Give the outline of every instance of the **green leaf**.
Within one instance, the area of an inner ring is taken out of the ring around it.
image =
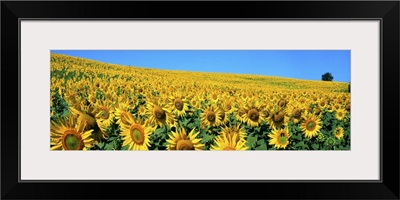
[[[257,144],[261,145],[257,147],[256,150],[267,150],[267,146],[265,140],[263,139],[258,141],[257,140]]]
[[[213,140],[213,136],[212,135],[204,134],[201,141],[202,143],[206,143],[209,142]]]
[[[113,150],[114,145],[113,145],[112,141],[111,143],[107,143],[105,146],[105,150]]]
[[[252,136],[248,136],[247,139],[247,144],[250,148],[251,146],[253,149],[256,144],[257,138]]]
[[[302,141],[298,143],[294,146],[297,147],[302,147],[300,148],[304,149],[306,148],[306,144],[305,146],[304,141]]]
[[[164,128],[159,128],[155,130],[154,134],[157,135],[162,133],[166,131],[165,130]]]
[[[314,144],[311,145],[311,146],[314,150],[318,150],[319,149],[319,145],[314,143]]]

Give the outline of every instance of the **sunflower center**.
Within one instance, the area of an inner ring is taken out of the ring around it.
[[[176,149],[179,150],[194,150],[194,147],[191,141],[189,140],[179,140],[177,143]]]
[[[266,116],[264,117],[269,117],[269,112],[265,110],[264,112],[263,110],[263,114]]]
[[[225,106],[226,110],[229,110],[227,111],[231,110],[232,106],[229,104],[228,104]]]
[[[298,109],[294,109],[292,113],[293,117],[296,118],[300,118],[301,115],[301,111]]]
[[[130,134],[132,139],[135,143],[140,145],[144,143],[144,139],[145,139],[144,135],[144,131],[142,127],[139,125],[133,125],[130,130]]]
[[[286,105],[286,101],[284,100],[280,100],[278,103],[279,107],[285,107]]]
[[[224,150],[236,150],[234,147],[228,146],[223,149]]]
[[[341,117],[343,116],[343,113],[342,112],[338,112],[338,116]]]
[[[285,144],[287,142],[287,138],[284,133],[281,133],[280,137],[279,138],[279,143],[281,144]]]
[[[347,104],[346,106],[346,110],[349,111],[350,111],[350,104]]]
[[[174,104],[176,109],[180,110],[180,112],[183,108],[183,101],[182,100],[178,98],[179,99],[175,99]]]
[[[212,111],[208,111],[206,115],[207,120],[211,122],[214,122],[215,120],[215,113]]]
[[[316,127],[316,122],[312,121],[307,122],[307,125],[306,126],[308,131],[313,131]]]
[[[248,116],[252,121],[257,121],[259,118],[259,112],[255,109],[251,109],[250,111],[249,109]]]
[[[159,120],[165,120],[166,118],[166,114],[164,110],[160,107],[159,106],[155,106],[154,111],[154,116]]]
[[[323,100],[320,104],[321,106],[325,106],[325,102]]]
[[[101,112],[103,113],[101,113],[101,117],[104,119],[108,119],[109,117],[109,113],[108,109],[104,108],[103,109]]]
[[[339,105],[335,105],[335,108],[338,109],[341,107]]]
[[[213,94],[212,97],[214,100],[217,100],[218,97],[217,94]]]
[[[272,119],[276,122],[282,122],[284,119],[284,114],[283,113],[279,113],[274,115],[274,119]]]
[[[64,149],[67,150],[82,150],[84,146],[82,139],[78,133],[73,130],[68,130],[64,133],[63,140],[63,144],[62,144]]]

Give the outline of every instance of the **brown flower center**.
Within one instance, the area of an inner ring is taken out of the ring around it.
[[[265,117],[269,117],[270,114],[269,113],[267,110],[264,110],[263,113],[265,116]]]
[[[334,109],[339,109],[340,107],[339,103],[338,105],[337,103],[334,107],[336,108]]]
[[[177,150],[194,150],[194,147],[191,141],[189,140],[180,140],[177,142],[176,149]]]
[[[249,118],[253,121],[258,121],[259,117],[259,112],[255,109],[251,109],[250,111],[249,109],[247,116],[248,114],[248,118]]]
[[[182,100],[178,98],[179,99],[175,99],[174,102],[175,108],[181,111],[183,108],[183,101]]]
[[[210,122],[215,122],[215,117],[216,119],[215,113],[212,111],[208,111],[206,115],[207,120]]]
[[[230,105],[229,103],[225,105],[225,109],[228,111],[231,110],[232,107],[231,104]]]
[[[287,102],[283,99],[279,101],[278,104],[279,107],[285,107]]]
[[[350,104],[347,104],[345,108],[347,111],[350,111]]]
[[[213,100],[217,100],[218,97],[217,94],[213,94],[212,96]]]
[[[278,123],[283,121],[284,119],[284,114],[282,113],[276,113],[274,116],[273,120],[275,120],[273,121]]]
[[[154,115],[156,118],[156,119],[161,121],[166,119],[166,114],[164,110],[159,106],[155,106],[153,111]]]
[[[296,118],[300,118],[301,116],[301,111],[300,110],[296,108],[296,110],[295,108],[292,112],[293,117]]]
[[[101,118],[104,119],[108,119],[110,116],[108,108],[104,107],[102,107],[100,113],[101,111]]]

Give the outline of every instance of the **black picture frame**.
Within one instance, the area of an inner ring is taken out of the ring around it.
[[[205,199],[209,198],[242,199],[258,198],[263,199],[399,199],[399,57],[399,1],[238,1],[84,1],[1,1],[1,134],[1,199],[160,199],[164,198]],[[118,19],[171,19],[190,20],[203,19],[207,20],[222,19],[332,19],[340,20],[357,19],[381,19],[381,122],[381,181],[332,182],[316,181],[269,181],[186,181],[100,182],[93,181],[31,182],[19,182],[19,133],[21,128],[19,122],[21,111],[20,105],[19,36],[20,19]],[[147,188],[155,188],[154,192],[148,192]]]

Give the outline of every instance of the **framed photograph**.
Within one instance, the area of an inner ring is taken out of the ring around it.
[[[105,1],[71,2],[43,1],[1,1],[2,50],[1,55],[2,78],[1,169],[1,199],[105,199],[185,198],[346,199],[399,199],[399,1],[292,1],[217,2],[205,1],[163,1],[155,2],[129,1],[109,2]],[[222,186],[229,186],[229,191],[221,191]],[[170,193],[178,189],[180,196]]]

